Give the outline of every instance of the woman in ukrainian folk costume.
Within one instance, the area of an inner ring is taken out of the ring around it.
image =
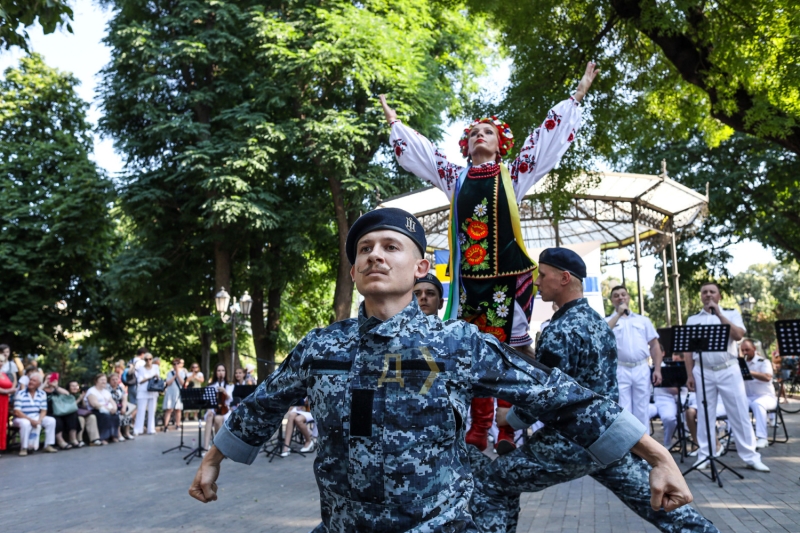
[[[534,283],[537,265],[528,255],[522,239],[518,205],[528,189],[553,169],[574,140],[581,123],[581,103],[598,71],[594,63],[589,62],[575,94],[550,110],[544,122],[529,135],[515,160],[507,168],[501,161],[514,145],[514,138],[509,126],[494,116],[475,120],[465,130],[459,143],[462,155],[469,161],[466,168],[451,162],[425,137],[401,123],[382,95],[380,100],[391,129],[390,140],[399,165],[442,190],[450,200],[450,291],[445,318],[461,318],[533,357],[529,327],[535,293]],[[493,399],[473,399],[471,411],[472,425],[465,439],[483,451],[487,446],[487,436],[494,414]],[[504,426],[500,431],[497,449],[502,452],[513,449],[513,430]]]

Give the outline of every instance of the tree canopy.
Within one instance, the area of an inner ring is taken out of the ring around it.
[[[90,126],[86,119],[87,104],[80,99],[74,90],[78,82],[73,76],[47,66],[39,55],[34,55],[21,59],[19,68],[8,68],[0,82],[0,245],[0,262],[2,269],[0,280],[0,342],[8,342],[21,351],[35,351],[40,336],[58,335],[95,319],[95,309],[103,298],[99,275],[107,266],[112,235],[109,213],[112,189],[111,183],[88,157],[93,149]]]
[[[58,27],[62,27],[71,33],[72,29],[69,21],[73,19],[73,12],[66,0],[0,0],[0,45],[6,49],[16,45],[28,51],[29,39],[27,29],[38,22],[45,34],[53,33]]]

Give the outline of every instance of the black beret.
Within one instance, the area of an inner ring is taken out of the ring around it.
[[[426,239],[423,227],[417,219],[410,213],[397,208],[385,208],[371,211],[358,218],[349,231],[346,242],[346,253],[351,265],[355,263],[356,255],[356,246],[361,237],[376,230],[390,230],[398,232],[407,236],[417,245],[424,257],[426,246]]]
[[[540,255],[539,260],[539,264],[547,264],[560,270],[569,272],[574,276],[582,280],[586,278],[586,265],[580,256],[575,252],[566,248],[557,247],[545,249]]]
[[[429,273],[424,277],[415,279],[415,285],[418,283],[429,283],[434,285],[438,291],[441,299],[443,296],[443,287],[441,283],[435,275]]]

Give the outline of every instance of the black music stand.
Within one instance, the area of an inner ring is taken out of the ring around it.
[[[684,463],[684,457],[687,457],[686,446],[687,441],[686,432],[684,425],[684,411],[680,396],[680,388],[685,386],[687,379],[687,374],[684,361],[668,361],[661,367],[662,383],[656,387],[667,388],[677,387],[679,391],[676,399],[677,411],[677,428],[678,438],[677,442],[670,447],[669,451],[678,451],[680,454],[680,462]],[[670,345],[672,344],[670,335]],[[651,368],[651,376],[653,370]]]
[[[184,393],[184,391],[188,391],[193,389],[179,389],[181,401],[185,408],[181,410],[181,422],[180,437],[180,441],[179,445],[171,448],[162,452],[163,455],[172,451],[186,449],[190,450],[193,449],[189,446],[184,444],[184,436],[185,410],[186,412],[185,406],[188,401],[187,397]],[[167,426],[169,421],[165,421],[165,429]]]
[[[257,388],[257,385],[235,385],[232,392],[232,400],[231,405],[236,407],[240,403],[247,397],[254,393]]]
[[[711,435],[704,375],[703,352],[727,352],[730,332],[730,325],[717,324],[715,325],[705,325],[673,326],[673,348],[677,351],[698,353],[698,361],[700,366],[701,382],[703,393],[703,406],[708,443],[708,456],[683,473],[685,475],[696,470],[713,481],[717,482],[719,487],[723,487],[720,475],[723,470],[729,470],[742,480],[743,476],[714,456],[716,449]],[[710,462],[711,476],[698,469],[707,461]],[[721,468],[716,467],[718,463]]]
[[[184,404],[184,409],[196,410],[205,409],[214,409],[217,405],[217,388],[210,385],[210,387],[186,389],[181,389],[181,397]],[[202,425],[198,415],[198,436],[197,447],[183,458],[188,466],[194,458],[202,458],[203,452],[207,451],[202,445]]]

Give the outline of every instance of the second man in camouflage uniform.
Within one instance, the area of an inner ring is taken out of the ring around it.
[[[597,463],[581,448],[545,421],[545,427],[536,432],[525,445],[481,468],[475,468],[475,490],[471,504],[471,511],[478,526],[486,533],[513,533],[516,529],[519,506],[519,497],[522,492],[537,492],[554,485],[589,475],[612,491],[631,509],[664,532],[718,532],[713,524],[688,505],[670,512],[655,509],[666,506],[650,491],[651,468],[644,459],[628,453],[618,461],[604,465]],[[555,301],[560,307],[544,331],[536,348],[537,361],[567,373],[583,386],[605,397],[616,399],[618,395],[616,375],[616,342],[613,334],[602,317],[590,307],[583,295],[581,279],[585,277],[585,265],[578,255],[566,248],[550,248],[541,253],[537,285],[544,301]],[[517,429],[525,428],[537,419],[516,406],[508,413],[507,420]]]

